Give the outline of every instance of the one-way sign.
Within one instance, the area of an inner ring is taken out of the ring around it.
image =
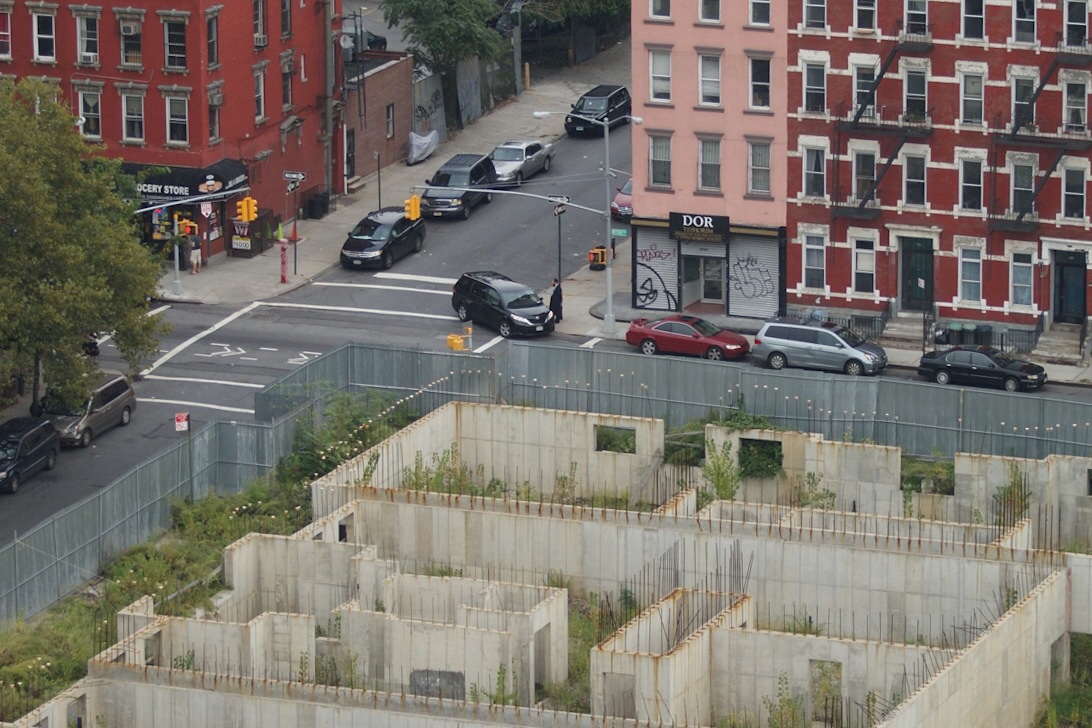
[[[296,171],[284,171],[283,176],[284,180],[297,181],[302,181],[306,179],[305,173]]]
[[[555,203],[566,204],[570,202],[570,197],[565,195],[548,195],[547,197],[548,201]]]

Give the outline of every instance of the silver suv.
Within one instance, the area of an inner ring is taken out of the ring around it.
[[[128,380],[121,372],[101,370],[89,400],[81,403],[64,402],[48,391],[39,404],[40,411],[49,419],[60,434],[61,444],[89,447],[93,438],[116,426],[128,425],[137,403],[136,395]]]
[[[773,369],[793,367],[839,371],[854,375],[878,373],[887,366],[887,356],[882,347],[866,340],[854,331],[833,322],[778,318],[765,322],[756,336],[752,352],[754,356],[763,360]]]

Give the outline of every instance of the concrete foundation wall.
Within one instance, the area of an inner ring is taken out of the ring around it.
[[[1048,578],[983,634],[954,661],[907,700],[882,724],[883,728],[925,728],[929,726],[1025,726],[1031,724],[1044,696],[1049,694],[1051,665],[1056,643],[1067,639],[1068,585],[1065,573],[1057,572]]]
[[[1092,604],[1092,556],[1083,554],[1066,553],[1066,563],[1070,576],[1071,603],[1075,605],[1085,605],[1084,608],[1073,609],[1070,616],[1071,622],[1070,627],[1071,631],[1086,634],[1092,634],[1092,608],[1087,607]]]

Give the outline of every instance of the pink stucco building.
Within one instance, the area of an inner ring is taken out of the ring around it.
[[[635,0],[632,12],[633,115],[643,118],[643,124],[633,126],[634,214],[632,222],[633,306],[641,309],[768,317],[784,309],[786,149],[786,3],[773,0],[699,0],[695,2]]]

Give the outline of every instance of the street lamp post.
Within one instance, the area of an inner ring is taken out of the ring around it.
[[[599,126],[603,129],[604,149],[604,175],[605,205],[603,213],[605,221],[605,243],[607,251],[606,255],[605,276],[606,297],[602,333],[607,334],[615,333],[615,318],[613,310],[613,281],[612,268],[614,248],[612,237],[612,225],[610,213],[610,207],[612,200],[609,138],[610,126],[609,120],[601,121],[586,117],[580,117],[581,122],[588,122]],[[569,112],[534,111],[532,115],[536,118],[544,118],[550,115],[559,114],[565,114]],[[643,121],[642,117],[629,116],[619,117],[640,125]]]

